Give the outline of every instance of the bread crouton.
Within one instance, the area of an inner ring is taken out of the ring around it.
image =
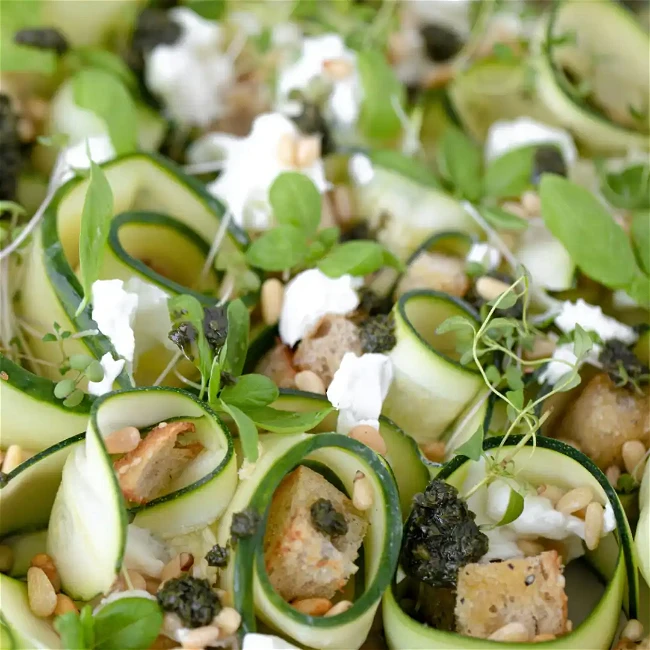
[[[262,357],[255,371],[268,377],[280,388],[295,388],[295,376],[297,373],[292,364],[292,353],[289,347],[279,341],[275,346]]]
[[[338,590],[342,589],[358,568],[354,563],[367,528],[367,522],[361,513],[355,509],[350,500],[318,473],[305,466],[300,466],[284,478],[273,495],[266,529],[264,545],[266,569],[271,583],[276,591],[287,601],[308,598],[332,598]],[[336,511],[344,516],[347,526],[347,533],[331,537],[315,528],[311,518],[311,506],[320,499],[329,500]]]
[[[470,285],[469,279],[465,271],[465,261],[461,258],[438,253],[422,253],[409,265],[406,272],[397,286],[396,297],[400,296],[408,291],[418,289],[429,289],[444,292],[457,297],[463,297],[468,290]]]
[[[190,422],[176,421],[153,429],[146,435],[135,449],[114,462],[114,469],[117,475],[121,490],[128,501],[140,504],[145,504],[163,493],[166,487],[178,477],[189,462],[195,459],[204,449],[200,442],[193,442],[184,446],[177,445],[177,439],[180,434],[195,431],[195,425]]]
[[[599,373],[590,380],[580,395],[568,408],[558,427],[554,430],[554,435],[576,442],[585,454],[590,457],[603,471],[613,465],[623,468],[622,447],[625,442],[632,440],[639,440],[647,447],[650,440],[650,402],[646,386],[643,396],[626,387],[618,388],[606,373]]]
[[[310,370],[319,376],[327,388],[331,382],[335,373],[338,369],[344,356],[347,352],[352,352],[357,355],[361,355],[362,351],[359,330],[355,324],[343,316],[335,315],[325,315],[299,344],[293,359],[294,366],[300,370]]]
[[[481,638],[487,638],[506,624],[519,623],[525,626],[531,639],[540,634],[562,635],[566,632],[567,612],[567,597],[564,590],[565,581],[559,556],[555,551],[548,551],[533,557],[512,559],[496,563],[466,565],[459,571],[455,612],[457,631],[464,635]]]

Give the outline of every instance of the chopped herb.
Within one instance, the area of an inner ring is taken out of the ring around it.
[[[381,314],[367,319],[360,324],[360,335],[362,350],[365,353],[382,353],[390,351],[396,345],[395,328],[395,323],[392,314]]]
[[[217,595],[212,589],[208,580],[196,578],[189,576],[167,580],[157,593],[157,599],[160,606],[164,611],[175,613],[187,627],[194,628],[209,625],[221,609],[221,604]]]
[[[192,350],[192,346],[197,337],[197,330],[191,323],[182,323],[169,332],[169,338],[184,354],[188,359],[193,360],[194,358],[194,354]]]
[[[11,101],[8,95],[0,93],[0,201],[11,201],[15,198],[17,187],[18,178],[22,165],[23,159],[21,151],[21,145],[17,130],[18,118],[12,106]]]
[[[379,314],[388,314],[392,309],[393,303],[390,295],[383,297],[368,287],[361,287],[358,291],[358,293],[360,300],[359,310],[371,316]]]
[[[231,535],[234,541],[236,540],[250,537],[255,534],[260,522],[260,516],[256,511],[251,508],[248,508],[233,515],[231,526]]]
[[[310,512],[312,523],[315,529],[331,537],[345,535],[348,530],[348,524],[343,514],[337,511],[329,500],[321,498],[314,502],[311,506]]]
[[[215,353],[223,346],[226,341],[228,328],[228,320],[225,306],[215,306],[204,309],[204,316],[203,327],[206,338],[210,346]]]
[[[620,387],[628,386],[640,391],[639,384],[643,383],[647,383],[650,376],[650,368],[639,359],[630,347],[621,341],[616,339],[605,342],[598,360],[615,384]]]
[[[229,549],[218,544],[215,544],[211,550],[205,556],[207,562],[209,566],[214,567],[222,568],[226,567],[229,559]]]

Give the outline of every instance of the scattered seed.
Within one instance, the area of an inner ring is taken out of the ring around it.
[[[372,506],[374,498],[373,490],[370,481],[363,472],[357,471],[353,483],[353,497],[352,499],[354,507],[361,511],[367,510]]]
[[[206,648],[210,646],[219,639],[220,633],[219,629],[214,626],[210,625],[194,628],[183,634],[181,643],[182,643],[183,648]]]
[[[555,506],[556,510],[565,514],[571,514],[587,506],[593,499],[593,494],[591,489],[585,486],[572,489],[568,492],[559,500]]]
[[[486,301],[490,301],[494,300],[509,289],[509,285],[502,281],[488,276],[481,276],[476,282],[475,288],[478,295]]]
[[[323,63],[323,68],[325,72],[331,79],[338,80],[344,79],[351,75],[353,71],[353,66],[351,62],[342,58],[327,59]]]
[[[626,624],[621,634],[621,637],[635,643],[639,642],[643,637],[644,630],[643,626],[639,620],[635,619],[630,619]]]
[[[613,466],[608,467],[605,473],[608,480],[613,487],[616,488],[618,484],[619,479],[621,475],[621,471],[619,467],[615,465],[611,465]]]
[[[325,617],[331,617],[345,612],[350,609],[354,604],[350,601],[343,600],[334,605],[325,615]]]
[[[445,460],[446,444],[442,441],[436,441],[424,444],[421,448],[422,452],[427,459],[433,462],[441,463]]]
[[[166,427],[167,427],[168,423],[163,421],[164,422],[160,422],[157,426],[157,428],[162,429]]]
[[[586,507],[585,520],[585,544],[589,550],[593,550],[597,548],[599,544],[602,535],[604,522],[604,514],[603,507],[598,503],[593,501]]]
[[[20,446],[15,444],[9,446],[6,451],[2,466],[2,471],[5,475],[10,473],[23,462],[23,453]]]
[[[567,632],[571,632],[573,629],[573,624],[571,620],[569,619],[567,619],[565,626],[566,633]]]
[[[500,628],[488,637],[489,640],[515,642],[527,642],[529,639],[529,634],[526,628],[523,624],[516,622],[509,623]]]
[[[297,146],[296,139],[292,134],[286,133],[280,137],[278,144],[277,156],[280,163],[288,167],[296,167]]]
[[[296,165],[300,168],[310,167],[321,156],[321,142],[319,136],[305,136],[298,139],[296,147]]]
[[[538,217],[541,213],[541,200],[539,196],[536,192],[528,190],[524,192],[521,198],[521,204],[524,211],[528,217]]]
[[[325,598],[309,598],[291,601],[291,606],[299,612],[312,616],[323,616],[332,608],[332,604],[330,600]]]
[[[14,556],[12,548],[8,546],[4,545],[0,545],[0,573],[9,573],[13,565],[14,560]]]
[[[231,607],[224,607],[214,619],[213,624],[219,628],[222,637],[228,637],[235,633],[239,628],[241,624],[241,616],[238,611]]]
[[[518,548],[523,552],[526,557],[534,557],[540,554],[544,551],[543,545],[537,542],[529,540],[523,539],[518,539],[517,544]]]
[[[57,597],[53,586],[45,572],[41,568],[32,566],[28,569],[27,576],[27,580],[28,598],[31,611],[38,617],[48,617],[53,613],[57,603]]]
[[[535,581],[535,576],[533,575],[528,575],[527,577],[526,575],[525,582],[526,586],[528,586],[532,585]]]
[[[69,612],[73,612],[77,613],[78,610],[73,600],[69,596],[60,593],[56,595],[56,605],[53,613],[57,616],[62,615]]]
[[[325,394],[325,387],[323,381],[317,374],[310,370],[305,370],[297,373],[295,376],[295,381],[296,387],[300,390],[320,394]]]
[[[268,325],[274,325],[278,323],[281,313],[284,296],[284,285],[278,278],[270,278],[263,283],[261,290],[261,309],[264,322]]]
[[[30,565],[42,569],[50,581],[56,593],[58,593],[61,588],[61,581],[55,565],[51,557],[44,553],[39,553],[32,558]]]
[[[377,453],[381,455],[385,455],[387,451],[386,443],[377,429],[369,425],[358,425],[349,432],[350,437],[359,441],[371,448]]]
[[[141,441],[140,432],[136,427],[128,426],[121,429],[114,431],[104,438],[104,442],[109,454],[125,454],[137,448]]]
[[[537,489],[538,495],[546,498],[550,500],[554,507],[560,499],[565,495],[565,491],[557,486],[553,485],[540,485]]]
[[[646,448],[642,442],[638,440],[631,440],[624,443],[621,450],[622,452],[623,461],[626,471],[635,478],[642,473],[641,465],[646,452]]]

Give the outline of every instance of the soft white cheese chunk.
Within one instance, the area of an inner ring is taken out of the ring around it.
[[[466,261],[470,263],[475,263],[479,264],[489,271],[497,268],[501,261],[501,254],[497,248],[487,243],[474,243],[471,247],[466,257]]]
[[[317,269],[310,269],[299,274],[287,284],[285,291],[279,324],[280,337],[285,344],[292,346],[307,335],[323,316],[329,314],[346,315],[354,311],[359,306],[359,297],[356,290],[363,284],[363,279],[347,275],[332,279]]]
[[[552,355],[553,361],[548,363],[539,377],[539,383],[550,383],[554,386],[561,377],[571,370],[570,363],[573,367],[577,361],[577,357],[574,352],[574,347],[573,343],[568,343],[557,346]]]
[[[102,380],[98,382],[88,381],[88,393],[92,395],[100,396],[113,390],[112,386],[118,376],[122,371],[125,365],[125,359],[120,359],[114,360],[111,354],[107,352],[101,358],[100,363],[104,371],[104,376]]]
[[[110,138],[107,134],[91,136],[84,140],[74,145],[65,148],[62,153],[61,162],[55,168],[53,174],[59,177],[58,181],[61,185],[76,175],[74,170],[85,170],[89,169],[91,160],[96,163],[99,164],[112,160],[115,156],[115,151],[111,142]],[[90,150],[90,157],[87,155]]]
[[[337,427],[338,433],[346,434],[357,425],[365,424],[378,428],[381,410],[393,377],[392,363],[389,357],[383,354],[371,353],[364,354],[359,357],[349,351],[344,356],[327,391],[328,400],[339,412]]]
[[[205,158],[207,151],[219,152],[219,158],[223,160],[224,168],[218,179],[208,186],[208,190],[227,205],[237,225],[255,230],[263,230],[272,226],[273,216],[268,196],[270,188],[277,176],[286,171],[298,171],[308,176],[321,193],[328,188],[322,158],[317,158],[307,166],[298,167],[282,161],[279,154],[281,140],[286,137],[296,138],[301,134],[293,122],[279,113],[270,113],[258,116],[254,122],[250,133],[245,139],[223,134],[214,134],[207,136],[196,146],[197,158]]]
[[[170,45],[163,44],[156,47],[146,56],[145,78],[148,88],[162,99],[169,116],[184,125],[204,127],[226,114],[227,108],[227,95],[236,78],[233,62],[228,53],[224,52],[225,36],[223,28],[217,23],[204,19],[188,8],[177,7],[170,10],[169,14],[182,30],[178,41]]]
[[[298,648],[281,638],[276,636],[254,633],[249,633],[244,636],[243,645],[243,650],[298,650]]]
[[[349,160],[348,167],[349,175],[356,185],[365,185],[371,182],[374,177],[374,170],[372,163],[368,157],[362,154],[353,154]]]
[[[562,153],[567,166],[573,165],[577,159],[577,150],[571,135],[565,130],[549,126],[527,117],[523,117],[510,121],[501,120],[492,124],[488,132],[485,148],[485,156],[487,163],[513,150],[528,146],[549,144],[558,146]]]
[[[574,303],[566,300],[562,305],[560,314],[555,319],[555,324],[565,333],[572,332],[578,324],[585,330],[595,332],[604,341],[618,339],[628,345],[633,343],[639,338],[633,328],[603,314],[601,307],[588,304],[583,299],[579,299]]]

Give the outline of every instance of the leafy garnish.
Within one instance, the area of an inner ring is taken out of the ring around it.
[[[472,201],[476,201],[480,199],[483,192],[482,171],[482,154],[480,148],[467,136],[459,129],[450,125],[445,131],[441,140],[438,153],[438,164],[442,175],[451,185],[457,195]]]
[[[269,407],[263,407],[246,410],[249,417],[261,428],[267,431],[275,433],[295,433],[309,431],[319,424],[333,411],[333,407],[329,406],[319,410],[301,413],[280,410]]]
[[[484,181],[486,195],[497,199],[518,197],[532,185],[531,181],[535,152],[535,147],[521,147],[508,152],[492,160],[486,167]]]
[[[478,461],[483,452],[484,431],[482,426],[480,426],[471,437],[453,451],[455,454],[464,456],[473,461]]]
[[[500,207],[496,206],[480,205],[477,209],[479,213],[488,224],[499,230],[524,230],[528,228],[529,224],[527,220],[512,213]]]
[[[495,527],[503,526],[511,523],[517,519],[522,513],[524,509],[524,496],[519,492],[511,487],[509,487],[509,498],[507,507],[501,520],[497,523]]]
[[[275,401],[279,395],[279,391],[277,387],[271,379],[263,375],[257,374],[249,374],[240,377],[234,385],[224,387],[221,393],[221,399],[230,404],[241,408],[265,406]]]
[[[389,170],[394,171],[403,176],[421,185],[436,188],[440,188],[440,183],[434,173],[424,164],[399,152],[391,150],[386,149],[371,151],[368,156],[372,163]]]
[[[359,240],[346,242],[336,247],[324,258],[318,264],[318,268],[330,277],[339,277],[345,274],[361,276],[371,273],[386,265],[402,271],[402,265],[400,261],[380,244],[369,240]]]
[[[307,238],[314,235],[320,223],[321,215],[321,194],[313,183],[306,175],[296,172],[284,172],[275,179],[269,191],[269,200],[275,216],[279,224],[293,226],[304,233]]]
[[[282,271],[293,268],[302,262],[308,254],[308,239],[298,227],[290,225],[280,225],[265,233],[252,243],[246,254],[247,261],[253,266],[268,271]]]

